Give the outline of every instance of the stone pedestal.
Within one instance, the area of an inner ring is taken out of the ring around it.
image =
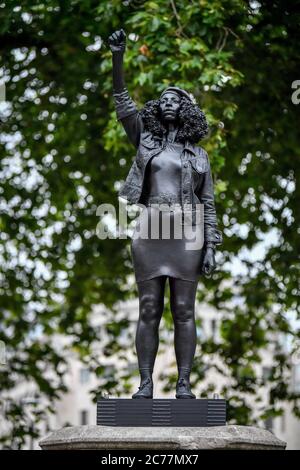
[[[95,426],[76,426],[63,428],[53,432],[48,436],[40,441],[40,447],[44,450],[146,450],[207,449],[230,449],[255,450],[259,449],[270,450],[285,450],[286,443],[278,439],[270,432],[262,428],[246,426],[237,426],[233,425],[213,427],[134,427]]]

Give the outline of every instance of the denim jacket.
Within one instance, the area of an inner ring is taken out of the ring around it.
[[[125,181],[119,192],[119,196],[125,198],[131,204],[142,203],[142,193],[146,166],[152,157],[160,153],[163,149],[163,139],[147,131],[144,127],[142,118],[134,102],[130,96],[126,88],[122,92],[113,94],[115,102],[117,116],[117,120],[121,122],[130,141],[133,143],[137,150],[136,156]],[[222,244],[222,235],[217,226],[217,221],[214,200],[213,183],[208,156],[206,151],[199,146],[193,145],[186,140],[181,157],[182,162],[181,189],[181,205],[190,204],[192,208],[196,208],[195,204],[203,203],[204,207],[204,239],[205,243],[216,244]]]

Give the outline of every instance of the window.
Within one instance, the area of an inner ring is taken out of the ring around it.
[[[83,384],[87,384],[89,382],[90,376],[90,372],[88,368],[83,368],[81,369],[80,370],[80,383]]]
[[[269,367],[264,366],[262,369],[262,374],[264,382],[265,381],[269,381],[271,377],[272,373],[272,369]]]
[[[281,417],[281,432],[284,433],[286,429],[286,419],[284,411]]]
[[[216,338],[217,328],[217,324],[216,319],[212,319],[211,322],[211,334],[213,339],[215,340]]]
[[[136,362],[129,362],[127,366],[128,372],[130,373],[138,371],[138,363]]]
[[[270,431],[274,430],[273,429],[273,419],[274,418],[270,417],[266,419],[265,422],[265,428]]]
[[[86,410],[81,410],[80,413],[80,425],[88,425],[88,411]]]
[[[300,364],[295,364],[293,370],[293,392],[296,393],[300,393]]]
[[[196,330],[197,338],[202,339],[204,337],[203,332],[203,331],[202,327],[198,326],[197,325]]]

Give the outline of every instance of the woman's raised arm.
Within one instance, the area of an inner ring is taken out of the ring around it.
[[[113,74],[113,93],[117,115],[117,119],[121,121],[129,139],[137,147],[138,147],[143,126],[141,117],[135,103],[129,95],[128,91],[125,84],[123,62],[126,45],[126,35],[123,29],[121,29],[113,33],[108,40],[110,48],[112,52]]]

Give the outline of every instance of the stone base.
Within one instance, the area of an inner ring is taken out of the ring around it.
[[[233,425],[213,427],[140,427],[135,428],[131,427],[99,426],[80,426],[68,427],[55,431],[38,443],[43,450],[147,450],[206,449],[215,450],[219,449],[266,450],[285,450],[286,443],[278,439],[270,432],[261,428],[246,426],[237,426]]]

